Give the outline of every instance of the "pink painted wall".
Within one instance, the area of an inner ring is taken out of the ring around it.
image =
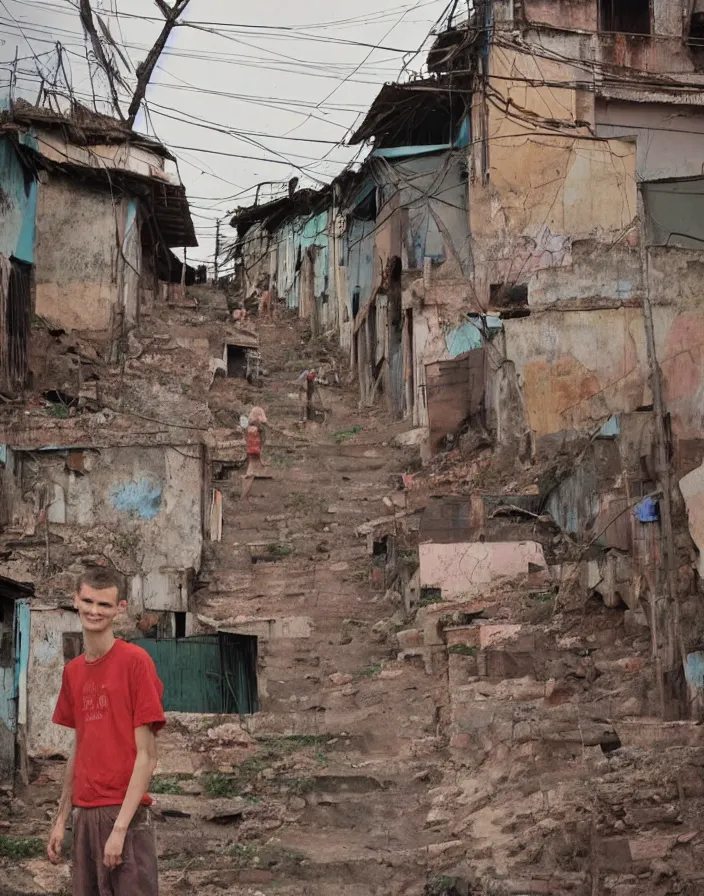
[[[424,543],[419,546],[421,587],[436,587],[442,590],[443,598],[461,597],[481,586],[488,584],[502,577],[516,577],[529,574],[529,562],[545,569],[546,563],[541,544],[530,541],[526,542],[465,543],[447,544]]]

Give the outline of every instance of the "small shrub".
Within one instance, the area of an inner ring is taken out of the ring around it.
[[[181,781],[185,779],[179,776],[160,775],[152,778],[149,790],[150,793],[157,794],[184,795],[185,791],[182,789]]]
[[[419,607],[425,607],[444,602],[443,601],[441,589],[428,587],[422,589],[419,601]]]
[[[349,440],[353,438],[362,431],[362,427],[358,425],[355,425],[350,428],[333,433],[332,438],[339,443]]]
[[[260,859],[259,852],[256,846],[240,843],[234,843],[228,851],[228,854],[238,862],[236,863],[249,867],[260,864]]]
[[[285,782],[288,789],[292,794],[299,796],[305,795],[315,789],[315,778],[296,778]]]
[[[294,550],[291,546],[278,543],[273,543],[266,546],[266,553],[271,557],[280,558],[284,558],[290,556]]]
[[[448,647],[448,653],[458,655],[476,657],[478,653],[478,647],[461,644],[456,644]]]
[[[355,673],[355,677],[360,678],[370,678],[374,677],[380,673],[381,669],[381,664],[372,664]]]
[[[69,412],[69,408],[65,404],[59,403],[52,403],[48,409],[48,413],[53,417],[61,419],[68,419],[70,415]]]
[[[33,858],[38,857],[43,855],[47,846],[42,839],[34,837],[21,838],[4,835],[0,835],[0,857],[7,858],[14,860]]]
[[[209,797],[214,798],[232,798],[240,795],[241,783],[238,775],[218,772],[212,772],[202,775],[204,793]]]

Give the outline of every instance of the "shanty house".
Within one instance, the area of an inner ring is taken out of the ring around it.
[[[176,174],[167,169],[175,159],[160,142],[126,129],[121,123],[76,105],[66,115],[18,101],[0,114],[0,183],[5,209],[0,224],[0,254],[13,268],[0,278],[2,318],[5,322],[0,359],[4,379],[20,382],[26,367],[26,344],[29,315],[33,312],[55,329],[106,334],[111,341],[123,336],[139,318],[140,307],[159,291],[159,281],[181,281],[181,264],[170,251],[172,247],[197,245],[185,191]],[[10,318],[22,325],[10,327]]]

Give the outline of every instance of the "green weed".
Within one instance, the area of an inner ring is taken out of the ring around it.
[[[202,775],[204,793],[209,797],[214,798],[232,798],[240,795],[241,787],[241,782],[238,775],[234,774],[215,772],[210,772]]]
[[[280,558],[285,558],[291,555],[294,551],[293,546],[277,543],[273,543],[266,546],[266,553],[271,557]]]
[[[422,588],[419,603],[419,607],[425,607],[444,602],[443,601],[441,589],[437,588]]]
[[[184,795],[185,792],[180,782],[191,776],[169,775],[158,775],[153,777],[149,789],[149,793],[157,794]]]
[[[68,406],[61,403],[52,403],[48,409],[48,412],[50,416],[60,419],[68,419],[70,415]]]
[[[458,655],[475,657],[478,653],[478,647],[461,644],[456,644],[450,646],[448,649],[448,653]]]
[[[372,664],[355,673],[355,678],[371,678],[375,677],[380,673],[381,669],[381,664]]]
[[[286,780],[285,784],[290,792],[295,795],[302,796],[310,792],[315,789],[315,779],[311,778],[295,778],[297,779]]]
[[[34,837],[21,838],[4,835],[0,835],[0,857],[9,858],[15,860],[32,858],[41,856],[45,853],[46,845],[42,839]]]
[[[359,425],[355,425],[347,429],[332,433],[332,438],[339,443],[352,439],[364,429]]]

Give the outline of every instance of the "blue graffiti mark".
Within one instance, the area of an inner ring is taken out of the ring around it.
[[[162,493],[162,487],[160,483],[152,478],[148,477],[113,487],[111,494],[111,502],[114,508],[120,512],[127,513],[145,520],[152,520],[158,515],[161,509]]]
[[[685,676],[688,683],[694,687],[700,689],[704,688],[704,652],[695,652],[688,655],[685,667]]]

